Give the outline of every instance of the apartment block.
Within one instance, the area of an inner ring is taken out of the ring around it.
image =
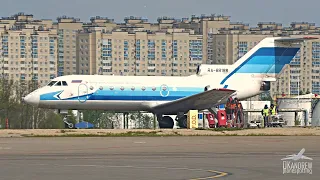
[[[214,36],[217,34],[231,34],[235,34],[246,31],[249,29],[249,24],[244,23],[240,22],[231,22],[229,16],[219,15],[211,14],[213,15],[204,15],[198,16],[192,15],[191,19],[189,20],[188,18],[184,18],[179,23],[178,21],[177,26],[182,28],[191,29],[195,30],[196,34],[200,34],[203,35],[203,55],[206,59],[203,63],[210,64],[215,64],[214,51],[214,47],[216,46]]]
[[[0,69],[5,77],[15,80],[36,79],[40,84],[44,84],[49,80],[57,76],[73,74],[95,74],[144,75],[183,76],[196,73],[197,64],[232,64],[245,54],[259,42],[266,37],[275,36],[299,37],[312,36],[320,38],[320,28],[313,23],[303,22],[292,22],[288,28],[279,23],[273,22],[259,22],[256,27],[249,27],[249,24],[238,22],[231,22],[229,16],[219,15],[205,15],[197,16],[193,15],[189,18],[176,19],[172,17],[160,17],[153,24],[144,18],[132,16],[125,18],[123,23],[116,23],[113,19],[99,16],[92,17],[89,22],[82,22],[76,18],[63,16],[57,18],[57,22],[47,19],[36,20],[32,14],[18,13],[10,17],[0,18],[1,50],[0,56],[2,65]],[[305,93],[320,93],[320,40],[314,40],[304,43],[292,62],[286,66],[279,76],[277,82],[272,83],[271,96],[294,95]]]
[[[57,34],[56,30],[44,30],[26,29],[26,28],[19,30],[7,30],[2,28],[0,31],[1,37],[0,42],[1,40],[1,65],[0,69],[4,78],[20,82],[32,80],[40,85],[44,85],[51,79],[55,78],[57,74],[57,49],[58,45],[57,40]]]
[[[212,64],[232,64],[235,62],[249,51],[259,43],[264,38],[272,36],[273,35],[262,35],[240,34],[216,34],[212,36],[213,46],[209,48],[213,49],[212,50]]]
[[[203,48],[201,35],[195,35],[193,31],[187,31],[183,29],[179,29],[154,32],[140,31],[141,32],[115,31],[108,33],[102,33],[102,31],[96,29],[89,31],[79,33],[78,38],[79,46],[79,50],[77,50],[78,64],[78,74],[92,74],[96,73],[107,74],[130,75],[144,75],[185,76],[196,72],[197,65],[201,64],[203,61],[202,47]]]
[[[51,29],[53,26],[53,21],[50,19],[46,19],[36,20],[34,19],[32,14],[18,13],[14,15],[13,15],[10,17],[2,17],[0,20],[0,27],[5,27],[8,29],[24,29],[24,28],[28,29],[32,28],[39,29]]]
[[[58,76],[76,74],[76,36],[78,31],[82,29],[83,23],[79,21],[81,20],[73,17],[69,17],[63,16],[57,18],[58,22],[57,21],[56,27],[58,30],[58,39],[59,47],[58,51],[59,55],[58,62]]]

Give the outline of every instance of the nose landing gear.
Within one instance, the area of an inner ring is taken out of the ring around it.
[[[57,112],[63,116],[63,119],[62,119],[65,125],[65,128],[73,129],[74,128],[74,124],[70,122],[68,122],[68,117],[72,116],[68,114],[68,110],[65,110],[57,109]]]
[[[67,121],[68,117],[68,115],[65,115],[63,119],[63,121],[65,124],[65,126],[66,124],[69,129],[70,129],[74,128],[74,124]]]

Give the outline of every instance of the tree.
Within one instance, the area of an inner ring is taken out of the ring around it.
[[[130,119],[131,119],[135,122],[134,125],[135,123],[135,128],[142,129],[147,129],[152,128],[153,122],[153,117],[151,117],[147,114],[143,114],[140,112],[133,112],[131,113],[130,114]]]
[[[299,92],[299,95],[304,95],[304,93],[301,89]]]
[[[22,98],[31,92],[35,89],[34,83],[30,81],[17,81],[15,82],[3,79],[0,79],[0,116],[2,128],[5,124],[5,119],[8,118],[9,122],[9,128],[21,128],[25,129],[32,128],[61,128],[62,121],[58,114],[57,114],[52,110],[37,108],[34,107],[22,102]]]
[[[39,124],[38,128],[45,129],[60,129],[64,128],[65,125],[63,121],[62,120],[61,116],[59,114],[52,112],[54,111],[49,111],[47,114],[45,119],[39,123]]]
[[[307,89],[306,94],[310,94],[311,92],[310,93],[309,89]]]
[[[76,124],[77,122],[76,118],[72,111],[73,110],[68,110],[68,115],[67,113],[68,117],[68,122],[71,123]]]

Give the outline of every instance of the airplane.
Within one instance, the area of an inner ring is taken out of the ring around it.
[[[314,159],[304,156],[303,154],[305,151],[304,147],[298,154],[294,154],[286,156],[286,158],[282,158],[281,160],[292,160],[296,161],[302,159],[308,160],[312,160]]]
[[[306,40],[318,39],[310,37],[300,38],[276,37],[267,37],[261,41],[253,48],[232,65],[215,65],[217,68],[213,74],[207,65],[199,65],[196,74],[185,76],[126,76],[104,75],[70,75],[57,77],[51,80],[47,85],[36,90],[23,98],[25,102],[36,107],[43,108],[63,110],[101,110],[122,112],[137,111],[144,111],[151,112],[157,116],[157,120],[160,128],[173,128],[174,124],[174,120],[169,115],[178,115],[175,120],[182,126],[186,125],[186,117],[184,114],[191,110],[198,110],[215,109],[217,105],[225,104],[230,96],[236,97],[240,100],[249,98],[270,90],[270,82],[277,80],[269,75],[272,74],[279,74],[285,65],[289,64],[300,48],[300,43]],[[69,129],[73,126],[69,124]],[[210,73],[204,73],[209,70]]]

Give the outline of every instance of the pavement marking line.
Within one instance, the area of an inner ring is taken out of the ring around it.
[[[0,147],[0,150],[9,150],[13,148],[10,147]]]
[[[217,171],[211,170],[207,170],[207,172],[211,172],[219,174],[218,175],[206,177],[200,178],[189,179],[192,180],[204,180],[217,178],[227,176],[228,174],[228,173]]]
[[[146,167],[134,166],[126,165],[128,166],[124,166],[118,165],[120,166],[112,165],[95,165],[91,164],[85,165],[75,165],[71,164],[67,165],[51,164],[56,166],[75,167],[96,167],[115,168],[124,168],[143,169],[163,169],[174,170],[178,170],[197,171],[201,171],[215,173],[218,175],[199,178],[194,178],[189,180],[205,180],[217,178],[222,177],[229,175],[228,173],[212,170],[197,169],[193,169],[184,167],[160,167],[162,166],[156,167],[158,166],[152,167]],[[51,165],[49,164],[30,164],[33,165]]]
[[[96,167],[99,165],[65,165],[63,166],[76,167]]]
[[[139,141],[137,141],[133,143],[137,144],[145,144],[147,142]]]

